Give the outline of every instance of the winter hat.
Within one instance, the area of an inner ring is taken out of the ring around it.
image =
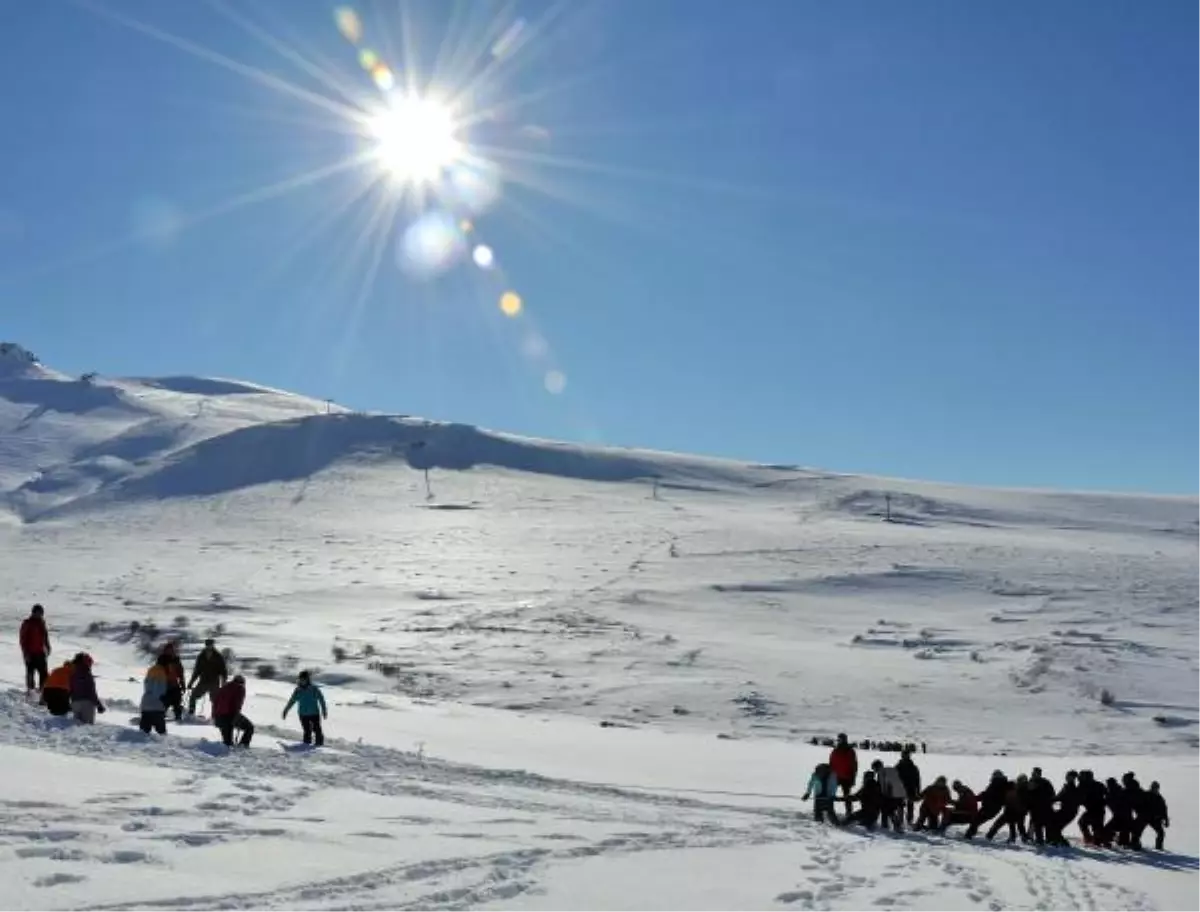
[[[934,783],[945,786],[947,781],[945,776],[938,776]]]
[[[40,604],[34,604],[32,608],[32,615],[40,616],[44,614],[44,607]]]
[[[209,638],[204,641],[204,647],[215,647],[215,639]]]
[[[232,683],[244,684],[245,682],[244,676],[240,674],[236,674],[232,679]]]
[[[306,670],[299,671],[298,680],[302,682],[306,682],[311,680],[310,672]]]

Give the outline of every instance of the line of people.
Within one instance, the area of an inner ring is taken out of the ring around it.
[[[944,775],[922,789],[921,774],[908,749],[891,768],[876,759],[858,786],[858,762],[856,750],[841,733],[826,763],[816,765],[803,798],[813,798],[814,819],[840,825],[856,824],[873,830],[877,824],[901,832],[905,826],[944,833],[951,824],[966,825],[965,839],[972,839],[984,824],[993,821],[985,837],[991,840],[1007,825],[1009,841],[1068,847],[1064,832],[1076,819],[1085,845],[1143,850],[1142,837],[1148,828],[1156,834],[1155,848],[1162,851],[1169,822],[1168,808],[1157,781],[1144,790],[1132,772],[1126,773],[1119,784],[1114,777],[1101,784],[1090,770],[1068,772],[1062,788],[1057,791],[1039,767],[1012,780],[997,769],[986,787],[977,794],[958,779],[948,785]],[[845,805],[846,817],[839,819],[834,809],[839,800]]]
[[[246,698],[246,679],[238,673],[230,677],[226,660],[210,637],[196,657],[190,679],[185,684],[185,672],[176,641],[166,642],[144,677],[138,724],[141,732],[165,735],[168,711],[178,723],[184,719],[184,695],[188,694],[187,715],[194,718],[199,703],[206,698],[211,702],[211,722],[218,728],[225,746],[237,746],[249,747],[256,728],[243,711]],[[42,605],[36,605],[20,627],[19,639],[25,664],[27,691],[40,693],[40,701],[54,717],[70,715],[81,724],[93,724],[97,715],[107,711],[97,692],[93,657],[82,651],[51,671],[46,670],[51,648]],[[307,671],[302,671],[281,716],[284,720],[295,706],[302,726],[303,744],[324,745],[323,721],[328,719],[328,708],[323,693]]]

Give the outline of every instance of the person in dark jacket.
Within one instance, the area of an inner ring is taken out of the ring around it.
[[[1142,811],[1135,827],[1136,841],[1140,847],[1142,834],[1147,826],[1154,830],[1156,837],[1155,849],[1160,851],[1164,849],[1165,834],[1164,830],[1169,827],[1169,817],[1168,810],[1165,800],[1161,794],[1159,782],[1151,782],[1150,789],[1144,792]]]
[[[51,653],[50,637],[44,618],[44,609],[42,605],[34,604],[29,617],[22,621],[19,630],[19,642],[24,662],[27,691],[42,691],[48,674],[47,658]]]
[[[1128,772],[1122,777],[1123,793],[1127,812],[1120,825],[1125,829],[1114,833],[1119,845],[1126,846],[1135,850],[1143,850],[1139,839],[1144,825],[1139,826],[1140,820],[1144,816],[1146,793],[1132,772]]]
[[[167,690],[164,702],[166,709],[171,710],[176,722],[182,721],[183,711],[183,693],[185,689],[185,670],[178,653],[178,648],[176,642],[172,640],[164,644],[160,653],[161,665],[167,675]]]
[[[1035,767],[1029,780],[1027,795],[1027,802],[1033,839],[1037,845],[1044,845],[1048,834],[1054,832],[1053,818],[1054,814],[1055,791],[1053,785],[1044,777],[1040,767]]]
[[[920,770],[912,759],[911,754],[911,747],[906,747],[902,752],[901,758],[896,764],[895,769],[900,776],[906,792],[905,807],[905,814],[909,826],[913,825],[916,806],[922,795]]]
[[[204,647],[197,656],[188,686],[190,693],[188,704],[188,715],[195,715],[197,704],[203,697],[208,697],[211,702],[219,690],[226,685],[228,678],[228,670],[224,656],[216,648],[214,640],[210,638],[205,640]]]
[[[1085,845],[1099,844],[1104,834],[1107,802],[1107,792],[1104,785],[1095,779],[1091,770],[1082,770],[1079,775],[1079,796],[1084,812],[1079,818],[1078,823]]]
[[[829,765],[838,782],[843,795],[847,813],[850,812],[852,799],[850,795],[855,786],[857,780],[858,764],[856,751],[849,743],[846,733],[840,733],[837,737],[837,741],[829,757]]]
[[[998,815],[1005,806],[1005,797],[1011,784],[1003,772],[999,770],[995,770],[987,787],[978,795],[979,809],[964,835],[965,839],[971,839],[975,836],[982,825]]]
[[[1126,791],[1115,778],[1110,777],[1105,783],[1106,793],[1106,803],[1111,816],[1107,825],[1102,828],[1098,837],[1098,844],[1110,849],[1115,841],[1118,846],[1127,847],[1129,843],[1129,836],[1132,825],[1132,807]]]
[[[1069,845],[1064,834],[1066,829],[1078,816],[1082,800],[1077,771],[1071,770],[1066,773],[1065,782],[1055,798],[1060,808],[1052,814],[1051,823],[1046,834],[1047,841],[1052,844],[1065,847]]]
[[[233,747],[233,733],[236,728],[241,734],[239,745],[243,747],[249,747],[254,731],[253,723],[242,713],[246,696],[245,678],[241,675],[235,675],[230,682],[219,690],[213,700],[213,722],[221,733],[223,742],[226,746]]]
[[[1025,826],[1029,788],[1029,778],[1024,774],[1020,774],[1015,782],[1010,782],[1005,793],[1003,813],[993,824],[986,836],[987,840],[992,840],[1003,825],[1007,825],[1009,829],[1008,844],[1015,843],[1019,832],[1022,842],[1029,842],[1029,836]]]
[[[863,776],[861,788],[853,794],[847,797],[847,803],[854,801],[860,804],[859,810],[842,818],[843,825],[860,824],[869,830],[873,830],[881,815],[883,798],[879,784],[873,771],[866,771]]]
[[[93,672],[93,658],[85,653],[78,653],[72,663],[72,670],[70,682],[71,709],[75,720],[84,724],[93,724],[97,713],[103,714],[106,710],[98,695]]]

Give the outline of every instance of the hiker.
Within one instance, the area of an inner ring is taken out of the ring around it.
[[[1053,819],[1054,815],[1055,790],[1049,780],[1044,778],[1040,767],[1035,767],[1029,780],[1027,802],[1033,839],[1037,845],[1044,845],[1048,834],[1054,831]]]
[[[1136,841],[1139,847],[1142,833],[1147,826],[1154,830],[1156,837],[1155,849],[1159,851],[1163,851],[1165,838],[1165,828],[1169,828],[1169,816],[1166,803],[1161,793],[1159,783],[1155,781],[1150,784],[1149,790],[1144,793],[1143,809],[1135,829]]]
[[[167,689],[163,702],[165,707],[172,711],[176,722],[181,722],[183,711],[183,693],[185,689],[185,671],[181,660],[178,655],[177,642],[169,639],[162,647],[159,658],[167,676]]]
[[[322,718],[327,719],[327,706],[322,692],[319,687],[312,682],[309,671],[301,671],[298,677],[298,683],[283,711],[282,717],[286,719],[291,706],[296,705],[303,732],[303,744],[311,744],[315,740],[315,747],[323,746],[324,738],[321,724]]]
[[[216,649],[214,640],[210,638],[205,640],[203,649],[198,653],[187,688],[190,692],[187,711],[189,716],[195,716],[197,704],[203,697],[208,697],[211,702],[219,690],[227,684],[228,670],[224,656]]]
[[[235,676],[227,684],[219,689],[213,700],[213,715],[212,720],[221,733],[223,742],[228,747],[233,747],[233,733],[235,729],[242,733],[238,744],[243,747],[249,747],[254,731],[253,724],[242,712],[246,696],[245,678],[240,674]]]
[[[25,667],[26,691],[42,691],[48,674],[47,659],[51,652],[51,646],[47,626],[44,619],[44,607],[40,604],[35,604],[32,608],[30,616],[23,620],[19,629],[19,642]],[[37,685],[35,689],[35,672],[37,677]]]
[[[885,767],[882,761],[877,759],[872,764],[872,769],[875,771],[882,795],[881,810],[881,826],[887,830],[889,822],[898,834],[904,830],[904,810],[907,794],[902,778],[896,767]]]
[[[860,803],[860,809],[852,814],[848,814],[842,821],[843,825],[860,824],[869,830],[873,830],[879,818],[882,807],[882,794],[874,771],[870,770],[864,772],[861,789],[846,798],[847,807],[852,800]]]
[[[51,716],[66,716],[71,710],[70,686],[73,667],[72,662],[68,660],[58,667],[51,671],[42,690],[42,700]]]
[[[1060,806],[1058,812],[1052,812],[1046,835],[1047,842],[1063,847],[1070,846],[1063,832],[1078,816],[1082,799],[1082,794],[1078,781],[1078,774],[1073,770],[1069,770],[1066,775],[1063,787],[1059,791],[1055,799]]]
[[[1097,838],[1098,844],[1110,849],[1114,842],[1120,847],[1128,847],[1130,831],[1132,827],[1132,807],[1128,793],[1115,778],[1111,777],[1106,780],[1106,803],[1111,815],[1108,824],[1102,828]]]
[[[840,822],[834,810],[834,802],[838,786],[837,776],[833,774],[828,763],[818,763],[814,769],[805,792],[801,800],[807,800],[812,796],[814,820],[819,823],[825,822],[826,814],[833,825],[839,825]]]
[[[900,758],[895,767],[905,788],[905,815],[909,826],[913,824],[916,806],[922,795],[920,770],[912,759],[912,746],[905,746]]]
[[[1107,802],[1107,793],[1104,785],[1095,779],[1091,770],[1084,770],[1079,773],[1079,797],[1085,812],[1078,818],[1078,825],[1086,845],[1100,844],[1104,833]]]
[[[78,653],[72,662],[69,691],[73,716],[77,722],[94,725],[96,713],[103,714],[106,710],[97,693],[94,675],[92,670],[94,662],[91,656],[86,653]]]
[[[1009,781],[1001,770],[994,770],[988,785],[978,796],[979,809],[964,835],[965,839],[972,839],[977,833],[980,827],[1001,812],[1005,805],[1005,797],[1009,787]]]
[[[933,784],[920,793],[921,807],[914,829],[918,831],[927,827],[939,832],[943,831],[950,822],[949,808],[951,803],[951,793],[945,776],[938,776]]]
[[[854,748],[849,744],[846,733],[840,733],[837,737],[837,742],[830,754],[828,762],[842,792],[847,814],[851,809],[851,799],[850,794],[854,788],[857,780],[858,764],[857,755]]]
[[[143,683],[143,693],[140,705],[141,714],[138,726],[142,732],[148,734],[152,729],[160,735],[166,735],[166,709],[172,705],[171,677],[173,673],[170,656],[164,651],[147,671]]]
[[[1008,844],[1016,843],[1018,832],[1022,841],[1027,844],[1030,840],[1025,824],[1025,820],[1027,809],[1026,802],[1028,795],[1029,777],[1025,774],[1020,774],[1015,782],[1009,782],[1005,793],[1003,813],[996,819],[986,836],[989,841],[993,839],[1003,825],[1007,825],[1009,829]]]
[[[952,789],[955,796],[947,817],[943,826],[943,832],[950,824],[972,824],[979,811],[979,803],[974,791],[958,780],[952,782]]]
[[[1110,792],[1109,805],[1113,813],[1113,818],[1105,829],[1103,843],[1110,846],[1115,839],[1119,846],[1140,850],[1142,845],[1134,839],[1134,834],[1138,832],[1135,817],[1140,817],[1143,810],[1145,793],[1132,772],[1127,772],[1122,778],[1122,784]]]

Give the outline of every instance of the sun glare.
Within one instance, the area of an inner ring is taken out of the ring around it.
[[[435,181],[447,167],[453,164],[462,156],[463,147],[456,137],[457,126],[449,109],[432,99],[409,95],[397,95],[389,103],[388,107],[370,119],[368,128],[377,145],[375,154],[381,167],[395,178],[403,182],[420,183]]]

